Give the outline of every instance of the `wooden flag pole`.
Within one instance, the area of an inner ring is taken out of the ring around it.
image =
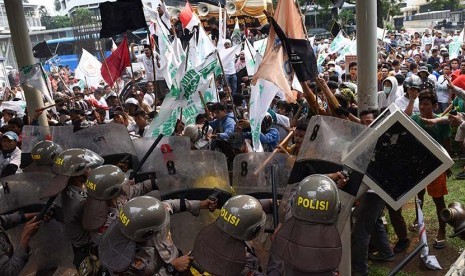
[[[110,78],[113,83],[114,86],[115,82],[111,73],[109,69],[109,67],[104,54],[100,41],[99,42],[99,50],[101,57],[102,55],[103,62],[105,65],[107,71],[108,71]]]
[[[233,100],[230,88],[228,84],[227,83],[226,76],[224,72],[224,68],[218,51],[216,51],[217,56],[222,72],[223,83],[223,87],[226,87],[227,94],[231,101]],[[237,112],[235,108],[233,108],[233,113],[235,121],[237,121],[238,115],[237,117]]]
[[[200,98],[202,104],[204,108],[206,113],[209,114],[210,111],[209,110],[205,102],[205,100],[201,91],[198,91]]]

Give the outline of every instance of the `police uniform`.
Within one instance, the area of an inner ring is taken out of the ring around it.
[[[18,246],[14,252],[13,247],[10,241],[6,232],[7,229],[13,228],[20,224],[24,222],[23,216],[18,212],[12,214],[6,215],[0,215],[0,222],[1,223],[0,230],[0,274],[4,276],[14,276],[19,275],[20,272],[24,267],[29,258],[29,250]]]

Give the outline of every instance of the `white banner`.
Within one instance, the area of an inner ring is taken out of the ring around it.
[[[248,39],[245,40],[244,53],[245,57],[247,74],[251,77],[254,73],[255,69],[255,61],[257,54],[257,53],[253,47],[250,43]]]
[[[101,79],[102,81],[101,70],[102,65],[98,59],[83,48],[83,52],[80,60],[78,66],[75,71],[75,78],[78,79],[84,80],[87,86],[97,88],[100,84]]]
[[[328,51],[329,54],[335,53],[351,42],[351,40],[345,37],[344,36],[342,29],[334,39],[330,45]]]
[[[261,124],[273,99],[280,89],[275,85],[271,82],[261,79],[259,79],[256,84],[251,87],[250,106],[250,123],[252,136],[253,148],[255,152],[262,152],[264,151],[260,141],[261,128]]]

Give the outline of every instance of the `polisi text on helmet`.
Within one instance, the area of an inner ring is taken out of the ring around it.
[[[302,206],[309,209],[325,211],[328,210],[329,206],[329,202],[327,201],[325,201],[310,199],[299,196],[297,201],[297,205]]]
[[[222,208],[220,212],[220,217],[229,223],[235,226],[238,226],[240,219],[237,217],[228,212],[226,209]]]

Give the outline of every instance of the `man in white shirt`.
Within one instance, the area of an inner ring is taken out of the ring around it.
[[[227,84],[223,84],[226,86],[226,85],[230,87],[232,95],[233,94],[235,94],[237,90],[237,78],[235,66],[235,60],[231,60],[231,62],[225,63],[223,65],[224,72],[226,79]],[[231,47],[232,45],[230,40],[226,39],[224,43],[225,50]]]

